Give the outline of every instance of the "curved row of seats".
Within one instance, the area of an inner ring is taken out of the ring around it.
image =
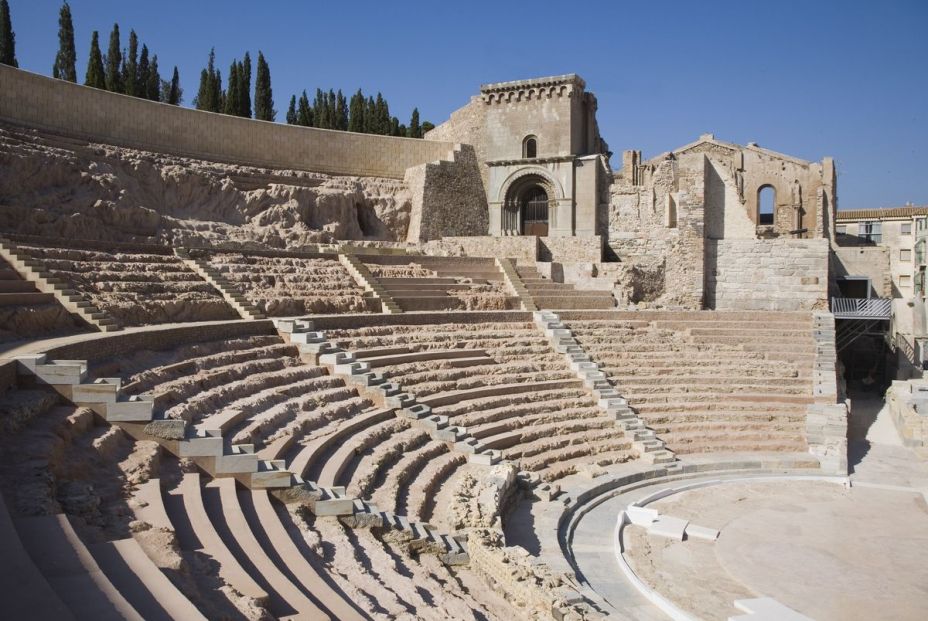
[[[216,290],[173,254],[138,251],[108,252],[104,251],[19,244],[17,248],[43,264],[41,272],[49,277],[66,283],[95,306],[115,319],[123,326],[134,326],[161,323],[234,319],[239,316]]]
[[[813,401],[812,382],[814,347],[810,314],[780,313],[731,314],[706,312],[697,314],[619,313],[599,319],[564,320],[586,351],[597,361],[642,420],[676,453],[723,451],[806,451],[804,435],[806,408]]]
[[[209,257],[209,266],[230,283],[233,290],[240,294],[267,316],[291,316],[312,313],[358,313],[379,311],[376,299],[367,296],[334,254],[309,257],[248,255],[238,253],[212,253]]]
[[[520,469],[533,472],[550,481],[575,472],[583,463],[605,464],[626,461],[634,455],[629,438],[608,419],[563,360],[551,348],[543,334],[528,322],[473,324],[398,325],[326,330],[328,340],[355,354],[356,358],[415,396],[437,416],[446,417],[450,426],[462,428],[484,448],[498,450],[503,458],[516,462]],[[472,467],[453,443],[435,441],[420,427],[405,425],[399,433],[383,434],[387,421],[376,421],[355,435],[358,448],[353,456],[344,450],[337,458],[352,460],[339,465],[337,482],[361,491],[369,491],[377,502],[394,503],[396,510],[424,520],[433,519],[434,495],[451,494],[457,479]]]

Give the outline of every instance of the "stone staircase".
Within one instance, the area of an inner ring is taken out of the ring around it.
[[[48,360],[44,354],[16,357],[19,375],[28,381],[49,385],[75,405],[89,408],[109,423],[118,426],[135,438],[156,441],[178,458],[190,458],[213,477],[234,477],[247,487],[255,489],[288,488],[302,483],[286,470],[281,460],[262,460],[255,454],[253,445],[232,445],[227,452],[223,436],[214,433],[197,431],[179,419],[153,419],[154,402],[145,395],[124,396],[121,392],[121,380],[117,378],[100,378],[87,382],[87,362],[82,360]],[[330,500],[325,490],[308,489],[316,500]]]
[[[111,316],[97,308],[76,291],[70,288],[65,281],[51,276],[45,268],[44,263],[31,257],[11,241],[0,238],[0,257],[25,281],[31,283],[34,292],[12,292],[13,295],[26,296],[19,299],[19,303],[27,304],[43,303],[55,299],[67,310],[102,332],[109,332],[119,330],[120,326]]]
[[[340,253],[338,256],[339,261],[348,271],[359,285],[381,302],[381,306],[384,313],[390,314],[403,313],[402,308],[397,304],[379,281],[373,276],[368,268],[355,254],[347,253]]]
[[[632,441],[632,445],[638,452],[642,460],[651,464],[661,464],[674,462],[676,457],[655,434],[653,430],[647,428],[641,419],[632,411],[627,402],[609,380],[606,374],[602,371],[599,363],[593,361],[574,337],[571,331],[561,321],[557,314],[549,311],[534,312],[535,322],[548,338],[554,348],[565,356],[570,367],[583,382],[596,398],[599,406],[611,418],[615,419],[617,427],[621,428]]]
[[[228,304],[244,319],[257,320],[266,318],[262,312],[248,301],[244,295],[235,290],[227,279],[210,265],[205,259],[191,258],[189,252],[184,249],[176,249],[176,253],[190,269],[219,291]]]
[[[573,284],[556,282],[543,276],[534,265],[516,265],[515,270],[517,275],[521,280],[525,288],[539,309],[582,309],[601,310],[614,308],[616,303],[611,291],[578,289]]]
[[[538,310],[530,291],[526,287],[511,260],[504,258],[495,258],[496,263],[514,294],[520,298],[522,310],[534,312]]]

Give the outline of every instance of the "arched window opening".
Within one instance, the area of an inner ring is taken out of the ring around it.
[[[759,188],[757,201],[758,207],[758,216],[757,225],[774,225],[774,215],[776,200],[776,192],[774,188],[768,184]]]
[[[529,136],[524,139],[523,144],[523,158],[533,158],[537,157],[537,138],[534,136]]]

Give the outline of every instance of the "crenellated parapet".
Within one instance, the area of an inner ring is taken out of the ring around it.
[[[577,74],[565,74],[565,75],[523,80],[486,84],[481,86],[481,98],[485,105],[555,98],[562,97],[566,98],[579,97],[584,94],[585,82]]]

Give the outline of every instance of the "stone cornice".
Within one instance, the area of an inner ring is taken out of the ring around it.
[[[576,160],[578,156],[572,155],[564,155],[562,156],[556,156],[536,158],[522,158],[516,159],[494,160],[485,162],[488,167],[519,165],[532,165],[567,162]]]

